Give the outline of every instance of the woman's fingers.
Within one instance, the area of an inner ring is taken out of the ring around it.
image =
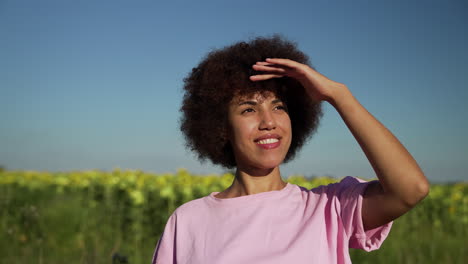
[[[333,88],[340,84],[332,81],[309,66],[289,59],[275,58],[269,58],[264,61],[260,61],[252,66],[254,70],[263,72],[265,74],[258,74],[250,76],[250,81],[261,81],[275,78],[288,77],[293,78],[300,82],[310,96],[312,100],[317,101],[327,100],[333,97]]]
[[[287,75],[295,78],[299,80],[305,78],[311,81],[317,81],[321,79],[327,78],[307,65],[299,63],[295,61],[289,59],[275,58],[267,58],[265,63],[271,67],[275,67],[280,68],[287,69]]]
[[[286,67],[295,68],[299,65],[299,63],[289,59],[273,58],[267,58],[266,61],[268,63],[279,65],[288,66]]]
[[[282,73],[282,74],[286,73],[286,69],[279,67],[275,66],[263,65],[258,65],[256,64],[252,66],[254,70],[258,71],[262,71],[272,73]]]
[[[260,75],[254,75],[250,76],[250,80],[253,81],[261,81],[276,78],[280,78],[284,76],[285,75],[275,74],[262,74]]]
[[[303,66],[307,66],[294,61],[289,59],[274,58],[270,58],[265,61],[261,61],[257,62],[252,67],[254,70],[264,72],[264,74],[260,74],[251,76],[250,79],[253,81],[257,81],[270,79],[275,78],[280,78],[286,76],[295,78],[301,76],[301,74],[305,73]]]

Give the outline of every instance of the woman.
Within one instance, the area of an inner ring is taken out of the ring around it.
[[[170,263],[350,263],[349,248],[359,248],[368,251],[378,249],[390,231],[392,221],[407,212],[429,193],[429,184],[417,163],[398,140],[361,105],[345,85],[332,81],[308,66],[308,58],[291,43],[278,36],[270,38],[257,38],[248,43],[242,42],[210,53],[185,80],[185,94],[182,109],[183,115],[181,128],[186,137],[188,147],[196,152],[201,160],[208,159],[227,168],[236,168],[235,178],[231,186],[222,192],[214,192],[205,197],[188,202],[176,209],[169,219],[154,252],[153,263],[163,264]],[[337,183],[308,190],[282,180],[279,165],[292,159],[298,150],[316,129],[321,115],[320,103],[324,101],[330,103],[339,113],[368,158],[379,180],[367,182],[349,176]]]

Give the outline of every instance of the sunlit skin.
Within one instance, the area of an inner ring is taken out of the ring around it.
[[[236,177],[231,187],[216,196],[219,198],[229,198],[252,194],[267,191],[282,189],[286,184],[280,177],[279,165],[283,162],[291,143],[291,122],[287,110],[287,106],[274,94],[270,92],[263,95],[258,93],[243,97],[236,97],[230,102],[228,111],[229,129],[228,127],[229,140],[234,152],[237,166]],[[269,144],[259,139],[267,140],[268,138],[277,141]]]
[[[255,63],[251,68],[264,73],[250,76],[250,80],[256,82],[276,78],[290,77],[299,81],[305,89],[311,100],[318,102],[323,101],[327,102],[335,108],[361,147],[374,170],[379,181],[368,186],[364,195],[362,210],[362,218],[365,230],[372,229],[392,221],[410,210],[428,194],[430,186],[427,179],[417,163],[408,151],[390,131],[366,110],[352,94],[346,85],[333,81],[306,65],[288,59],[273,58]],[[266,167],[274,165],[274,163],[265,163],[269,166],[262,166],[257,162],[264,160],[255,158],[251,155],[244,153],[236,173],[236,177],[231,187],[220,194],[219,198],[229,198],[267,191],[278,190],[285,186],[281,178],[278,165],[274,168],[266,169]],[[252,165],[250,170],[245,169],[247,164]],[[239,132],[233,131],[234,135]]]

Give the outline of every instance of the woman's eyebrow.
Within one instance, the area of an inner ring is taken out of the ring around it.
[[[249,105],[253,105],[253,106],[257,105],[257,102],[253,101],[242,101],[237,105],[240,106],[245,104]]]
[[[238,106],[245,105],[250,105],[254,106],[258,104],[258,102],[250,100],[246,100],[248,101],[243,101],[239,102]],[[284,102],[280,99],[275,99],[270,103],[273,104],[281,103]]]

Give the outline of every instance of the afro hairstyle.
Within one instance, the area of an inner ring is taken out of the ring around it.
[[[180,122],[180,128],[185,138],[187,148],[193,151],[197,154],[200,161],[210,160],[214,164],[230,169],[236,167],[236,162],[232,147],[227,136],[228,132],[228,105],[235,96],[246,96],[256,93],[272,92],[285,103],[291,121],[292,135],[291,145],[285,158],[284,163],[292,160],[298,151],[317,129],[322,113],[321,104],[311,100],[300,83],[292,78],[286,77],[254,82],[250,80],[249,76],[262,73],[252,69],[252,65],[267,58],[282,58],[289,59],[311,66],[307,55],[297,49],[296,45],[278,34],[271,37],[257,37],[247,42],[239,42],[221,49],[211,51],[202,60],[188,75],[184,80],[184,95],[181,110],[182,116]]]

